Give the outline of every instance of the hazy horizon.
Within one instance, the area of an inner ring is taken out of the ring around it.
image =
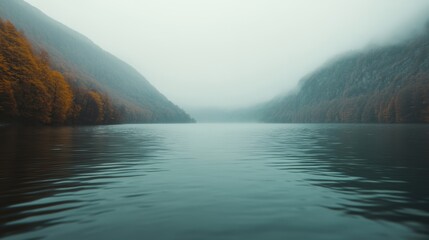
[[[204,240],[360,239],[371,240],[429,239],[429,106],[429,0],[76,0],[0,0],[0,239],[93,240],[109,239]]]
[[[370,45],[381,45],[393,43],[418,31],[425,24],[429,1],[420,0],[346,1],[333,0],[315,3],[311,1],[238,1],[207,1],[189,0],[180,2],[171,0],[151,1],[127,0],[123,1],[79,0],[72,1],[62,0],[25,0],[29,3],[38,8],[51,17],[86,36],[101,47],[133,66],[143,75],[162,93],[174,103],[185,109],[217,108],[215,109],[245,107],[266,101],[293,89],[302,77],[314,70],[333,57],[349,51],[358,50]]]

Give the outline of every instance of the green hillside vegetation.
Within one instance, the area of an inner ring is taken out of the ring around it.
[[[370,49],[360,52],[346,55],[327,64],[302,80],[296,94],[291,94],[268,103],[262,113],[262,120],[268,122],[304,122],[327,123],[429,123],[429,28],[425,33],[403,43],[392,46]]]

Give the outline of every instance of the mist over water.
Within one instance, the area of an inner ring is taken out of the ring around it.
[[[89,127],[29,128],[1,127],[0,172],[0,236],[9,239],[133,239],[137,238],[160,239],[414,239],[428,239],[429,199],[429,167],[428,156],[429,128],[424,125],[346,125],[292,124],[196,124],[190,125],[130,125]]]
[[[429,125],[402,124],[429,122],[428,53],[429,25],[425,24],[429,10],[428,0],[306,0],[294,1],[272,0],[158,0],[154,1],[56,0],[0,0],[0,14],[15,23],[19,29],[15,31],[9,23],[4,23],[2,43],[7,43],[0,60],[0,71],[6,75],[0,85],[0,239],[180,239],[247,239],[360,239],[429,239]],[[198,121],[333,122],[376,122],[400,124],[192,124],[138,124],[77,126],[83,124],[194,122],[182,108]],[[46,47],[51,57],[32,55],[41,46]],[[412,37],[408,44],[391,46]],[[33,48],[18,31],[28,35]],[[315,73],[311,72],[322,66],[330,66]],[[39,9],[54,19],[44,16]],[[59,124],[74,124],[66,127]]]
[[[360,50],[368,46],[381,46],[398,42],[419,32],[427,19],[429,10],[429,2],[425,0],[326,0],[322,1],[302,0],[297,1],[259,0],[244,1],[240,0],[186,0],[182,1],[170,0],[146,1],[127,0],[117,1],[93,0],[25,0],[55,19],[88,37],[98,45],[133,66],[173,102],[186,109],[203,108],[241,108],[268,101],[295,88],[300,79],[318,68],[331,58],[350,51]]]

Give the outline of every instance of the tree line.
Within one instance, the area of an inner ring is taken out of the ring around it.
[[[23,33],[19,32],[11,22],[0,19],[0,120],[5,121],[17,121],[30,123],[51,124],[102,124],[117,123],[122,120],[121,115],[125,110],[113,105],[112,102],[106,94],[96,89],[86,88],[81,85],[76,84],[65,78],[63,74],[54,70],[50,66],[48,53],[42,50],[38,52],[34,49]]]
[[[336,123],[429,123],[429,28],[423,33],[405,42],[396,45],[365,50],[346,55],[320,68],[301,81],[300,89],[296,94],[287,96],[280,100],[276,100],[268,104],[266,108],[262,113],[262,121],[273,122],[295,122]]]

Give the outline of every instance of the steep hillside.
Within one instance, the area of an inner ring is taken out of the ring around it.
[[[125,122],[189,122],[193,120],[182,110],[157,91],[149,82],[134,69],[122,61],[98,47],[87,38],[46,16],[42,12],[21,0],[0,0],[0,17],[11,21],[18,29],[22,30],[36,48],[45,49],[51,57],[52,67],[61,72],[68,82],[72,82],[76,85],[102,92],[110,96],[114,105],[121,109],[121,113]]]
[[[93,124],[116,123],[120,121],[119,110],[113,106],[107,96],[94,90],[72,85],[66,81],[60,72],[52,70],[49,64],[49,57],[47,53],[43,52],[36,54],[32,46],[22,33],[19,32],[12,23],[4,21],[0,18],[0,120],[10,122],[21,122],[45,124]]]
[[[298,92],[268,103],[263,113],[262,121],[273,122],[304,122],[379,123],[429,123],[429,28],[427,31],[416,37],[401,44],[386,47],[370,49],[360,52],[346,55],[331,62],[301,80]]]

